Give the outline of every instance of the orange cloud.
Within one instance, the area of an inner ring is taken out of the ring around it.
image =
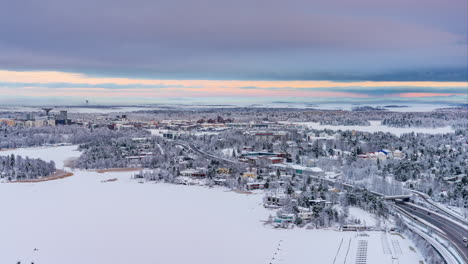
[[[281,88],[285,87],[298,88],[320,88],[343,87],[405,87],[409,86],[414,87],[431,87],[435,88],[458,87],[467,87],[466,82],[440,82],[422,81],[408,82],[386,81],[339,82],[329,81],[277,81],[245,80],[174,80],[152,79],[141,79],[102,77],[92,77],[77,73],[71,73],[48,71],[24,71],[24,72],[4,70],[0,70],[0,80],[4,82],[33,83],[53,83],[51,82],[86,84],[97,85],[110,83],[120,85],[178,85],[190,87],[204,87],[208,89],[229,88],[236,88],[250,86],[261,88]]]
[[[467,88],[467,82],[441,82],[419,81],[415,82],[377,81],[346,82],[324,81],[276,81],[254,80],[176,80],[119,78],[107,77],[93,77],[82,74],[50,71],[18,71],[0,70],[0,82],[24,83],[26,87],[14,88],[5,87],[0,90],[2,94],[37,96],[70,96],[103,97],[147,97],[151,98],[166,97],[195,97],[218,96],[255,97],[372,97],[365,94],[365,89],[369,88],[390,87],[434,88],[434,92],[439,88]],[[409,92],[389,95],[391,97],[421,97],[457,95],[459,94],[446,93]],[[323,88],[357,88],[363,88],[363,93],[359,93],[343,91],[324,91]],[[62,83],[71,87],[56,88],[48,88],[47,83]],[[122,88],[114,89],[104,88],[109,84],[128,86]],[[96,87],[73,87],[74,84],[78,86],[83,84],[92,85]],[[156,89],[147,86],[160,87],[168,86],[168,88]],[[314,87],[323,89],[314,91]],[[29,88],[27,84],[35,85]],[[133,84],[137,88],[130,88]],[[139,85],[146,85],[142,89]]]

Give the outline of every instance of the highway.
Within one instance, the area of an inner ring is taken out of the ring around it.
[[[215,160],[232,164],[240,164],[240,162],[227,159],[221,157],[217,157],[211,154],[205,152],[199,149],[195,146],[192,144],[186,142],[180,141],[175,141],[174,143],[192,151],[200,155],[206,157],[204,158]]]
[[[464,225],[468,225],[468,224],[465,218],[462,217],[455,214],[445,207],[440,205],[433,201],[425,194],[419,192],[413,191],[413,193],[417,195],[423,199],[429,204],[435,207],[440,210],[440,214],[441,213],[448,216],[453,219],[463,224]]]
[[[397,206],[409,214],[424,220],[429,223],[437,227],[442,230],[445,234],[446,238],[450,240],[454,244],[455,244],[459,252],[463,257],[465,263],[468,263],[468,249],[464,241],[463,242],[463,237],[468,237],[468,231],[463,227],[438,215],[416,207],[414,207],[406,203],[398,203]]]

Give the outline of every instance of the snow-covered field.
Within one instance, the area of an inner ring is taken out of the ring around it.
[[[376,217],[372,214],[367,212],[360,208],[356,207],[350,207],[349,210],[349,218],[352,219],[359,219],[362,225],[369,226],[375,226],[377,222]]]
[[[419,128],[415,127],[405,128],[399,128],[386,126],[381,124],[381,121],[374,120],[369,122],[372,124],[369,126],[344,126],[326,125],[322,125],[317,122],[287,122],[300,125],[305,125],[309,128],[319,130],[328,129],[336,131],[341,130],[345,131],[347,130],[351,131],[352,130],[371,133],[376,132],[388,132],[399,136],[403,134],[412,132],[416,133],[437,134],[452,133],[456,130],[449,126],[436,128]]]
[[[410,249],[411,242],[399,236],[377,232],[366,232],[364,237],[352,232],[341,232],[333,230],[313,230],[301,229],[279,230],[262,224],[272,212],[262,207],[262,194],[245,195],[229,191],[223,188],[210,188],[198,186],[186,186],[158,183],[140,183],[136,180],[131,180],[131,172],[96,173],[76,170],[74,176],[60,180],[36,183],[0,183],[0,196],[2,216],[0,220],[0,263],[29,263],[66,264],[101,263],[123,264],[134,263],[204,263],[208,264],[221,263],[283,263],[287,264],[306,263],[333,263],[336,256],[336,263],[355,263],[359,252],[366,252],[367,263],[392,263],[392,256],[398,258],[400,263],[416,263],[423,258]],[[79,153],[72,147],[22,149],[0,153],[0,155],[21,154],[55,161],[60,166],[68,157],[76,157]],[[119,180],[111,182],[102,182],[113,177]],[[362,250],[367,244],[367,251]]]

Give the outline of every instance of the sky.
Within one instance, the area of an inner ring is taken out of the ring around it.
[[[214,102],[222,99],[224,103],[232,101],[296,98],[306,101],[362,102],[379,101],[405,101],[459,103],[468,103],[468,1],[464,0],[238,0],[174,0],[168,1],[146,0],[86,0],[74,1],[52,0],[16,0],[0,2],[0,104],[59,103],[78,103],[87,99],[97,103],[148,103],[180,98],[210,98]]]

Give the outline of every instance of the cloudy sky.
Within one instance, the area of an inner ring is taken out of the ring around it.
[[[394,99],[415,98],[422,100],[452,102],[466,102],[468,74],[468,0],[238,0],[234,1],[218,0],[85,0],[75,1],[53,0],[15,0],[0,2],[0,97],[0,103],[28,102],[32,99],[45,102],[75,102],[86,98],[100,103],[110,99],[114,102],[148,102],[177,97],[192,98],[206,97],[219,98],[283,98],[288,97],[338,100],[383,98]]]

